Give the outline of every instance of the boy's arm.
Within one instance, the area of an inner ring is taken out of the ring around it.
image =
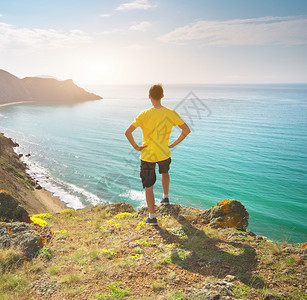
[[[125,134],[128,140],[135,150],[140,151],[141,151],[145,148],[148,146],[140,146],[136,144],[138,143],[136,143],[132,134],[132,132],[137,128],[132,125],[131,125],[126,129]]]
[[[187,124],[185,122],[183,125],[179,125],[179,127],[181,130],[181,132],[177,139],[175,141],[168,145],[169,148],[173,148],[185,139],[186,137],[191,131]]]

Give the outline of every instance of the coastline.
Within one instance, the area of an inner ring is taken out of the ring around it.
[[[0,104],[0,108],[3,107],[11,105],[14,105],[26,103],[32,103],[36,101],[15,101],[17,102],[13,102]]]
[[[11,139],[12,138],[7,137],[2,133],[0,133],[0,151],[1,149],[0,163],[4,166],[0,168],[0,190],[5,190],[11,194],[23,205],[30,215],[32,214],[47,213],[57,213],[68,207],[66,203],[62,202],[59,198],[55,197],[52,193],[37,184],[35,179],[28,174],[27,171],[28,167],[26,163],[21,160],[19,155],[15,152],[14,147],[20,146]]]
[[[47,210],[41,213],[43,213],[47,212],[52,213],[58,213],[67,208],[67,205],[58,198],[52,195],[52,193],[42,187],[41,189],[34,189],[34,192],[35,196],[39,201],[46,209]]]

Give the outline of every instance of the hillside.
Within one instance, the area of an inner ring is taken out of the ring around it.
[[[39,190],[35,188],[37,186],[35,182],[26,172],[26,165],[20,161],[19,156],[14,152],[13,147],[19,146],[9,138],[6,137],[0,132],[0,190],[4,189],[14,196],[31,214],[49,211],[58,211],[65,208],[65,206],[59,199],[57,204],[52,207],[48,202],[44,201],[44,198],[46,191],[42,189]]]
[[[208,224],[202,224],[201,211],[176,205],[158,208],[158,218],[159,226],[150,226],[142,221],[147,214],[145,207],[137,212],[129,205],[123,203],[100,205],[95,207],[78,210],[67,209],[57,214],[45,214],[37,216],[34,220],[42,225],[45,233],[44,244],[39,253],[32,261],[25,261],[21,252],[15,249],[5,250],[0,253],[0,265],[4,273],[0,274],[0,299],[155,299],[267,299],[306,299],[306,253],[301,244],[293,245],[272,243],[265,238],[231,228],[214,229]],[[11,236],[17,234],[14,223],[6,225],[0,222],[0,232],[8,226]],[[45,236],[49,230],[49,239]]]
[[[0,104],[23,101],[29,101],[33,100],[29,92],[26,88],[21,80],[15,76],[11,74],[10,73],[0,69]]]
[[[74,84],[71,79],[60,81],[52,78],[30,77],[20,79],[6,71],[0,69],[0,104],[4,104],[9,103],[23,101],[29,101],[55,103],[74,103],[78,102],[103,99],[99,96],[88,92]]]

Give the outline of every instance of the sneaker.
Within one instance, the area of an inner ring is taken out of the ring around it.
[[[169,199],[170,198],[166,198],[162,199],[160,203],[164,205],[166,205],[170,204]]]
[[[156,218],[152,218],[152,219],[148,217],[145,221],[145,223],[147,223],[151,225],[155,225],[154,226],[158,225],[157,220]]]

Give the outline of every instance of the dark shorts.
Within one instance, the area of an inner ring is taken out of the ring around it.
[[[140,175],[143,184],[143,188],[148,187],[150,187],[155,184],[156,180],[156,171],[155,173],[156,162],[150,162],[142,161],[141,159]],[[169,172],[170,162],[171,164],[171,158],[169,157],[168,159],[161,161],[157,162],[157,163],[159,167],[159,172],[160,174]]]

